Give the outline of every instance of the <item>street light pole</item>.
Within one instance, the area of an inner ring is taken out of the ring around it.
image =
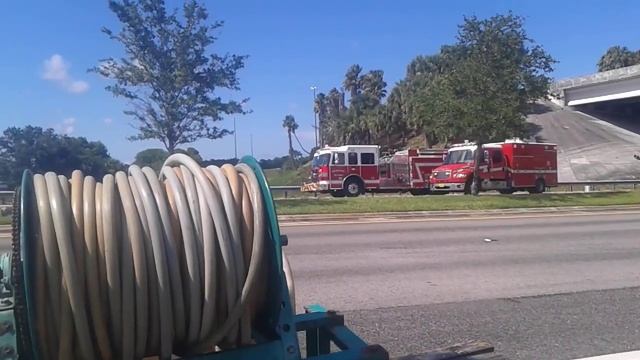
[[[235,154],[234,158],[236,162],[238,161],[237,140],[236,122],[236,118],[234,116],[233,120],[234,132],[234,154]]]
[[[254,135],[250,134],[250,146],[251,154],[252,158],[254,155],[253,140],[253,136]]]
[[[317,120],[317,113],[315,108],[316,104],[316,95],[317,87],[315,86],[311,86],[310,88],[313,92],[313,102],[314,122],[315,147],[319,147],[318,142],[318,132],[319,132]]]

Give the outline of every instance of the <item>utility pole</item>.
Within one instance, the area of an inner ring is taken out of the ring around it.
[[[236,123],[236,119],[234,116],[233,120],[234,138],[234,158],[236,161],[237,163],[238,159],[238,155],[237,140]]]
[[[315,108],[316,104],[316,95],[317,87],[315,86],[311,86],[310,88],[313,92],[313,103],[314,123],[315,144],[316,147],[319,147],[318,142],[318,132],[319,132],[317,120],[317,113]]]

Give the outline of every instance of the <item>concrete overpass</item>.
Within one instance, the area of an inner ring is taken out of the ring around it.
[[[576,106],[625,99],[640,97],[640,64],[622,68],[579,77],[560,80],[553,84],[551,91],[553,95],[553,102],[561,106]]]

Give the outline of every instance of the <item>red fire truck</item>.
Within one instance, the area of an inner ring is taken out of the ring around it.
[[[485,144],[481,155],[480,174],[480,191],[496,190],[504,194],[525,190],[531,193],[543,193],[547,187],[557,186],[557,148],[556,144],[527,142],[517,139],[497,143]],[[475,153],[478,147],[473,143],[465,143],[452,146],[448,151],[443,165],[433,170],[430,179],[430,188],[433,193],[461,192],[470,193],[473,179]]]
[[[311,172],[311,183],[303,185],[302,191],[317,191],[330,194],[337,197],[349,196],[355,197],[366,192],[385,192],[408,191],[415,195],[421,195],[429,193],[429,176],[434,168],[442,165],[446,150],[427,150],[409,149],[381,156],[379,145],[346,145],[338,147],[327,147],[320,149],[314,154]]]

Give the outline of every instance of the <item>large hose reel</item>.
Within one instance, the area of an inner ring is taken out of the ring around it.
[[[35,175],[25,170],[14,204],[12,253],[0,258],[0,359],[139,359],[150,356],[168,359],[177,356],[202,359],[301,359],[301,353],[296,332],[307,332],[307,357],[330,353],[330,341],[353,358],[384,359],[386,351],[368,346],[344,327],[342,317],[332,312],[319,311],[295,316],[292,275],[284,253],[274,205],[265,177],[255,159],[246,156],[238,165],[203,168],[185,154],[175,154],[168,158],[159,175],[149,168],[130,167],[128,171],[105,176],[101,182],[75,171],[70,179],[51,173]]]

